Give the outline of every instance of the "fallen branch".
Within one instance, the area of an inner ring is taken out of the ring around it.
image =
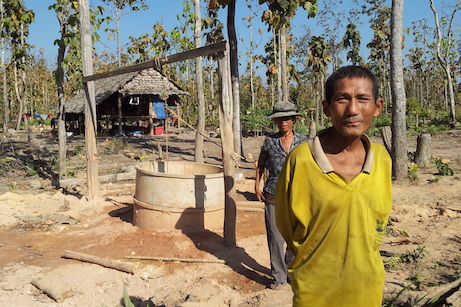
[[[401,245],[412,244],[416,244],[418,245],[422,244],[421,240],[416,239],[404,238],[395,238],[397,239],[393,239],[388,242],[391,245]]]
[[[134,274],[135,268],[132,264],[126,263],[121,263],[107,259],[81,253],[69,251],[64,251],[62,258],[67,258],[81,261],[86,262],[97,264],[105,267],[114,269],[132,274]]]
[[[64,301],[65,298],[74,296],[73,295],[73,291],[71,290],[67,290],[69,291],[62,292],[53,288],[53,285],[48,284],[47,282],[41,279],[37,278],[33,280],[32,279],[31,284],[40,290],[54,300],[59,303],[63,301]]]
[[[380,255],[384,257],[403,256],[402,255],[404,254],[389,251],[381,250],[380,251]]]
[[[461,291],[461,278],[455,281],[445,285],[440,286],[437,290],[432,293],[429,293],[429,298],[422,306],[442,306],[442,303],[444,303],[451,298],[452,301],[456,300],[460,297],[459,294],[454,294],[458,291]],[[450,302],[449,306],[459,306],[457,303],[451,304]]]
[[[453,211],[461,212],[461,206],[457,205],[451,205],[449,206],[448,206],[445,208]]]
[[[211,260],[206,259],[186,258],[163,257],[147,256],[124,256],[124,258],[129,259],[151,260],[160,261],[170,261],[185,262],[189,262],[210,263],[220,263],[224,264],[225,262],[224,260],[214,259],[209,259]]]

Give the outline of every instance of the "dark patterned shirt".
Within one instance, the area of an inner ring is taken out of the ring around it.
[[[262,146],[258,161],[258,167],[268,170],[268,174],[265,182],[263,191],[270,194],[274,195],[276,186],[277,180],[286,158],[291,150],[298,146],[300,144],[308,140],[307,136],[294,132],[294,139],[288,152],[285,151],[282,145],[279,132],[276,133],[266,138]]]

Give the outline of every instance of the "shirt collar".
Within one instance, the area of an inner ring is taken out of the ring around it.
[[[309,143],[313,157],[323,172],[326,173],[333,172],[334,170],[325,153],[322,147],[319,139],[319,135],[321,135],[326,132],[327,128],[323,130],[318,132],[317,136],[313,139],[309,140]],[[371,173],[374,157],[371,148],[371,142],[367,135],[363,135],[361,139],[366,145],[367,150],[367,154],[365,160],[362,170],[362,172],[370,174]]]

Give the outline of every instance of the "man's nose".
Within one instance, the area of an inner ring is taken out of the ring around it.
[[[354,115],[358,114],[359,110],[359,103],[357,99],[351,99],[348,104],[347,107],[347,113],[350,115]]]

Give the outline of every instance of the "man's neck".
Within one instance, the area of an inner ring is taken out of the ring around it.
[[[326,154],[338,154],[342,152],[353,153],[364,150],[364,145],[362,141],[362,136],[353,138],[349,138],[341,135],[333,128],[329,128],[321,135],[319,137],[322,147]]]
[[[290,131],[283,132],[279,131],[279,134],[281,138],[288,138],[294,136],[294,134],[293,130],[288,130]]]

